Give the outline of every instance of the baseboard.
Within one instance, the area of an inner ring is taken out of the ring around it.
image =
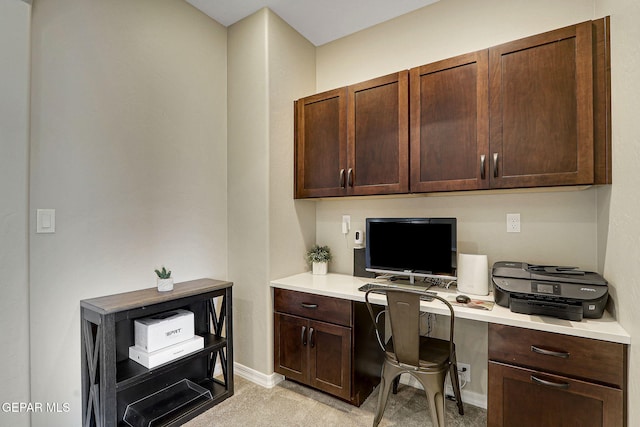
[[[272,388],[280,382],[284,380],[284,376],[276,373],[273,373],[269,375],[263,373],[235,362],[234,363],[234,373],[239,376],[245,379],[263,387],[268,388]]]
[[[487,395],[463,389],[462,388],[461,393],[463,402],[480,408],[487,409]],[[419,389],[423,389],[422,385],[411,375],[402,375],[400,379],[400,383]],[[453,390],[451,386],[448,382],[445,385],[445,395],[454,395]]]
[[[258,385],[267,388],[271,388],[284,380],[284,376],[274,373],[268,375],[238,363],[234,361],[234,373],[239,376]],[[485,409],[487,408],[487,395],[462,389],[461,392],[463,402]],[[400,384],[404,384],[418,389],[422,389],[422,385],[411,375],[401,375]],[[453,395],[453,391],[450,385],[446,383],[444,392],[448,395]]]

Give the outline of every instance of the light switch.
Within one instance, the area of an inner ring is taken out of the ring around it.
[[[36,227],[37,225],[36,233],[55,233],[55,209],[37,209]]]

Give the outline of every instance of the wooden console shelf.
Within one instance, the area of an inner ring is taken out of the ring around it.
[[[123,419],[128,405],[182,380],[189,380],[211,393],[211,399],[198,400],[173,412],[154,425],[180,425],[229,397],[233,395],[232,304],[232,283],[210,279],[201,279],[175,284],[173,291],[159,292],[153,288],[85,300],[81,300],[82,396],[82,426],[128,426]],[[134,345],[133,323],[136,319],[179,308],[194,312],[195,334],[204,337],[204,348],[198,351],[151,369],[146,368],[128,358],[128,347]],[[221,369],[221,375],[213,376],[217,365]]]

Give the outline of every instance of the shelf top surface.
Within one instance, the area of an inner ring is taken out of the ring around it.
[[[232,282],[210,279],[198,279],[174,284],[174,289],[171,291],[160,292],[156,287],[123,293],[89,299],[81,300],[81,306],[102,314],[114,313],[173,300],[227,288],[232,286]]]

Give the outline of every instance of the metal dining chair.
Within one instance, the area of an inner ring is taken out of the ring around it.
[[[382,418],[393,382],[403,373],[411,374],[423,386],[429,405],[433,426],[445,427],[444,397],[444,385],[447,372],[449,372],[459,414],[464,414],[457,371],[455,345],[453,341],[454,331],[454,309],[444,298],[416,290],[381,287],[373,287],[365,293],[365,301],[377,334],[379,343],[385,355],[381,376],[377,406],[373,426],[377,427]],[[450,310],[449,340],[420,336],[420,296],[425,296],[441,301]],[[380,326],[376,320],[369,298],[371,292],[386,294],[387,302],[386,312],[391,326],[391,337],[385,342],[380,338],[384,336],[384,325]]]

